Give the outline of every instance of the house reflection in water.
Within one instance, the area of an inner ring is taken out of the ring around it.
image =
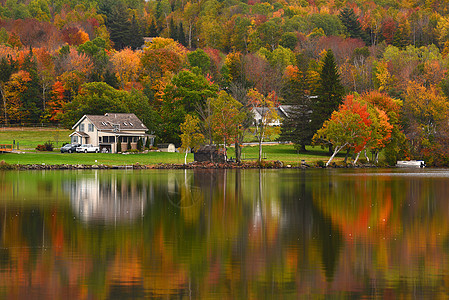
[[[147,185],[143,185],[142,182],[137,182],[133,176],[128,177],[117,174],[102,174],[96,171],[92,177],[84,177],[67,183],[67,188],[69,191],[71,204],[74,212],[83,222],[94,222],[99,223],[112,224],[132,222],[144,216],[144,212],[147,204],[148,189]]]

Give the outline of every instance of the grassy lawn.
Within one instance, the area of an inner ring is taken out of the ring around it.
[[[70,138],[69,136],[73,131],[65,129],[45,128],[13,128],[15,129],[7,128],[8,129],[2,128],[0,131],[0,144],[13,144],[14,140],[16,145],[19,144],[20,150],[24,150],[35,149],[38,144],[43,144],[48,141],[52,142],[55,147],[61,147],[62,145],[70,142]]]
[[[180,153],[150,152],[146,154],[106,154],[102,153],[62,154],[58,152],[60,146],[69,141],[69,134],[73,131],[64,129],[30,128],[20,128],[16,129],[0,129],[0,144],[12,144],[14,139],[20,146],[20,151],[27,150],[26,153],[17,154],[13,153],[0,154],[0,161],[4,160],[8,164],[82,164],[91,165],[95,164],[114,165],[128,165],[137,163],[147,165],[162,163],[175,163],[180,164],[184,162],[184,154]],[[330,158],[327,149],[321,149],[321,147],[307,147],[308,152],[298,154],[292,145],[281,144],[279,145],[263,145],[263,157],[269,161],[281,161],[287,164],[298,165],[303,160],[310,165],[314,165],[318,161],[326,161]],[[255,161],[258,157],[258,146],[245,146],[242,150],[242,159],[245,161]],[[48,141],[52,142],[55,146],[54,152],[39,152],[33,151],[38,144],[43,144]],[[228,153],[228,157],[235,157],[234,148],[229,148]],[[342,153],[333,160],[336,162],[342,161],[344,157],[344,153]],[[193,154],[189,154],[187,161],[192,163],[193,159]]]
[[[12,153],[0,154],[0,161],[4,161],[9,164],[40,164],[44,163],[49,165],[64,164],[79,164],[92,165],[96,164],[111,165],[129,165],[137,163],[147,165],[162,163],[174,163],[179,164],[184,163],[184,154],[176,153],[154,152],[150,152],[146,154],[130,154],[126,155],[122,154],[98,153],[74,153],[70,154],[66,153],[48,152],[29,152],[21,154]],[[193,161],[193,154],[188,154],[188,161]]]
[[[288,164],[297,165],[303,160],[308,164],[313,165],[318,161],[322,161],[327,162],[330,156],[327,149],[322,149],[318,146],[314,147],[308,146],[306,148],[308,152],[306,153],[299,153],[295,150],[293,145],[280,144],[278,145],[263,145],[262,152],[265,159],[270,161],[274,161],[278,160]],[[258,146],[245,146],[242,150],[242,160],[257,160],[259,151]],[[338,155],[333,161],[338,162],[343,161],[345,153],[343,152]],[[231,149],[227,155],[235,157],[234,153],[234,149]]]
[[[80,164],[91,165],[95,164],[114,165],[127,165],[139,163],[145,165],[149,165],[161,163],[171,163],[182,164],[184,161],[184,154],[180,153],[152,152],[145,154],[129,154],[91,153],[74,153],[70,154],[66,153],[62,154],[55,151],[53,152],[29,152],[17,154],[11,153],[0,154],[0,161],[4,161],[9,164],[73,164]],[[273,161],[279,160],[287,164],[298,165],[303,159],[308,164],[313,165],[320,160],[326,162],[329,157],[327,151],[318,147],[312,148],[308,148],[309,152],[298,154],[292,145],[263,145],[263,152],[266,160]],[[247,146],[243,148],[242,157],[244,161],[255,161],[258,157],[258,146]],[[234,148],[228,149],[228,156],[235,157]],[[337,162],[343,160],[344,154],[342,154],[333,160]],[[193,154],[189,154],[187,161],[192,163],[193,159]]]

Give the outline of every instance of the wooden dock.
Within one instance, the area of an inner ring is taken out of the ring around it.
[[[8,152],[12,152],[13,148],[13,145],[11,144],[0,144],[0,153]]]

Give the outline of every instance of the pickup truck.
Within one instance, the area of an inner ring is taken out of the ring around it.
[[[81,152],[87,153],[89,152],[93,153],[97,153],[99,152],[99,148],[98,146],[94,146],[91,144],[82,144],[82,145],[76,148],[76,152],[80,153]]]

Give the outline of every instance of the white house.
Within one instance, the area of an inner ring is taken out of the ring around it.
[[[281,105],[277,107],[274,107],[274,109],[277,114],[278,118],[268,124],[270,126],[279,126],[282,124],[282,120],[287,117],[290,111],[291,107],[291,105]],[[255,107],[252,109],[253,117],[255,121],[255,122],[259,122],[262,118],[262,116],[267,114],[267,110],[270,108],[264,107]]]
[[[120,152],[126,150],[128,142],[130,142],[132,149],[136,149],[138,140],[142,138],[144,145],[149,138],[151,146],[154,140],[154,136],[146,133],[148,129],[136,116],[135,114],[121,113],[107,113],[104,115],[85,115],[71,128],[75,131],[70,135],[71,139],[71,143],[90,144],[100,147],[100,152]],[[121,144],[121,149],[117,149],[117,144],[119,140]]]

